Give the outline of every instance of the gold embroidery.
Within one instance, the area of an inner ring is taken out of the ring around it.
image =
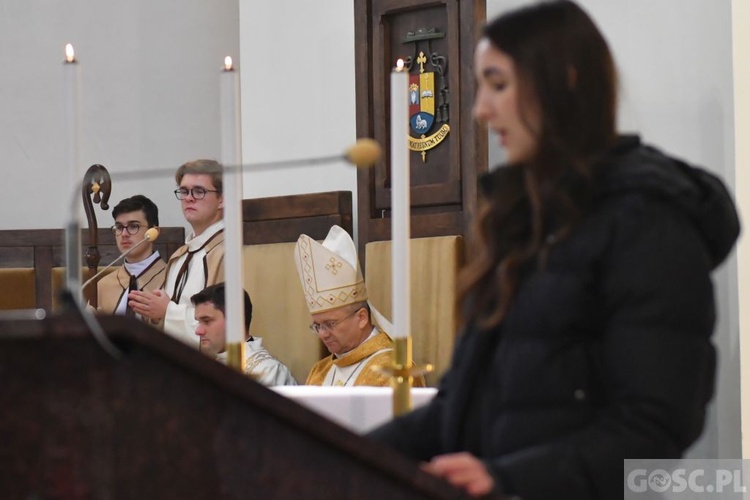
[[[329,264],[325,265],[325,269],[329,271],[333,274],[335,275],[337,274],[339,269],[342,267],[342,263],[334,258],[335,257],[331,257],[329,260]]]
[[[332,380],[331,386],[346,386],[351,379],[353,375],[357,372],[359,368],[369,357],[363,359],[357,364],[344,382],[339,381],[341,380],[336,380],[336,371],[340,368],[336,365],[333,366]]]

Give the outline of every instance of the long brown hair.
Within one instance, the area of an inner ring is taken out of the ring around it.
[[[480,184],[483,198],[473,228],[474,257],[460,274],[458,299],[465,322],[474,322],[482,328],[491,328],[500,324],[515,296],[523,273],[535,264],[542,264],[551,243],[567,236],[586,208],[592,192],[591,179],[594,163],[616,140],[617,77],[614,63],[607,43],[589,16],[571,0],[555,0],[536,4],[509,12],[495,19],[484,28],[483,36],[496,48],[512,58],[520,84],[520,116],[533,105],[541,117],[541,128],[536,134],[537,148],[533,158],[523,164],[502,167],[484,178]]]

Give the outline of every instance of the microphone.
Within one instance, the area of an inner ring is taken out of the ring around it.
[[[147,241],[155,241],[159,235],[159,227],[152,227],[147,230],[144,235],[144,239],[140,241],[124,252],[103,269],[98,272],[81,286],[81,290],[84,289],[98,277],[102,275],[107,270],[119,261],[125,258],[128,254]]]
[[[225,168],[231,169],[235,168],[240,170],[245,169],[251,172],[282,168],[284,167],[307,166],[344,160],[352,164],[358,168],[368,168],[375,164],[380,158],[382,154],[382,149],[379,143],[373,139],[369,138],[360,138],[351,146],[345,150],[343,154],[317,158],[307,158],[264,162],[252,164],[248,164],[233,166],[225,166]]]
[[[370,138],[361,138],[356,143],[346,150],[345,157],[348,161],[358,167],[365,168],[370,167],[376,163],[380,158],[382,154],[382,149],[378,142]]]
[[[378,142],[370,138],[362,138],[357,140],[354,144],[345,150],[343,154],[329,156],[316,158],[306,158],[274,161],[237,165],[224,165],[225,171],[244,170],[251,172],[255,171],[274,170],[282,168],[301,166],[310,166],[334,162],[344,160],[359,168],[368,168],[374,165],[380,158],[382,153],[382,149]]]

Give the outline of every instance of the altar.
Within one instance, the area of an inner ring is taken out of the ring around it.
[[[273,390],[301,404],[358,434],[363,434],[392,419],[392,389],[388,387],[371,387],[367,386],[345,387],[299,386],[275,386]],[[425,405],[437,394],[437,388],[411,388],[412,406],[415,409]]]

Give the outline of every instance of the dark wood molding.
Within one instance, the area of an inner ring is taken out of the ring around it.
[[[314,239],[323,240],[333,225],[339,225],[350,234],[353,234],[352,195],[351,191],[328,192],[246,199],[242,201],[243,224],[243,240],[245,244],[266,244],[286,242],[296,242],[300,235],[306,234]]]

